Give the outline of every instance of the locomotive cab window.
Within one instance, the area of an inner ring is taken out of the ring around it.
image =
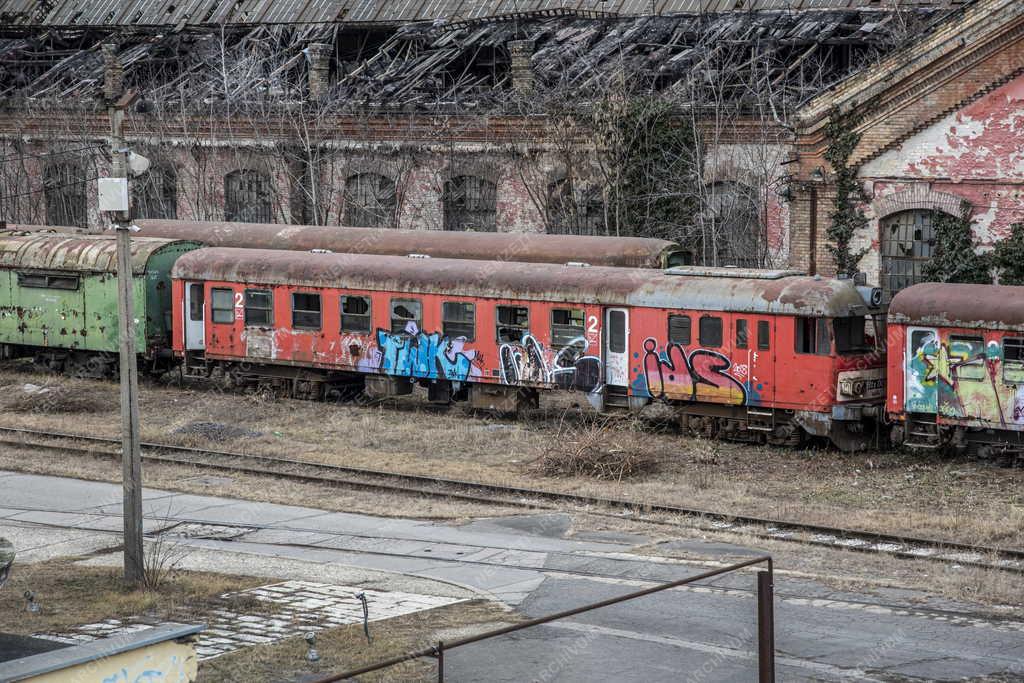
[[[721,347],[723,342],[723,322],[721,317],[703,316],[699,322],[699,342],[702,347],[710,347],[714,348]]]
[[[685,346],[691,344],[691,321],[689,316],[681,315],[669,315],[668,320],[668,339],[670,343],[677,344]]]
[[[735,330],[736,334],[735,344],[736,348],[744,349],[748,348],[748,321],[744,319],[738,319],[735,324],[736,328]]]
[[[873,351],[873,344],[866,332],[867,318],[858,315],[833,319],[833,328],[836,350],[837,354],[848,355],[864,353]]]
[[[232,289],[216,288],[212,288],[211,293],[212,323],[227,324],[233,323],[234,319],[234,293]]]
[[[956,377],[963,380],[976,381],[982,381],[986,379],[985,347],[983,337],[951,335],[949,341],[950,364],[956,366]]]
[[[461,337],[469,341],[475,341],[475,307],[473,303],[463,302],[443,302],[442,307],[442,328],[444,336],[452,339]]]
[[[805,354],[829,355],[831,348],[828,321],[824,318],[816,318],[803,317],[795,319],[795,352]]]
[[[245,314],[245,324],[248,326],[269,326],[273,325],[272,294],[269,290],[264,290],[246,289],[244,294]]]
[[[297,292],[292,294],[292,327],[296,329],[317,330],[321,329],[321,298],[319,294],[313,293],[303,293]]]
[[[583,309],[553,309],[551,313],[551,346],[562,347],[569,345],[573,340],[585,336],[585,318]]]
[[[67,290],[73,291],[78,289],[80,284],[80,279],[78,275],[34,273],[19,273],[17,274],[19,286],[31,288],[41,288]]]
[[[372,322],[371,301],[369,297],[359,296],[342,296],[340,302],[340,328],[342,332],[350,332],[367,334],[371,332]]]
[[[419,300],[407,299],[393,299],[391,302],[391,333],[414,333],[419,331],[422,327],[422,305]],[[412,331],[414,327],[416,331]]]
[[[1024,339],[1020,338],[1005,338],[1003,341],[1003,380],[1009,383],[1024,384]]]
[[[496,339],[503,343],[516,343],[521,342],[523,338],[529,331],[529,308],[516,306],[496,306]]]
[[[770,349],[770,321],[762,320],[757,323],[758,350],[766,350]]]

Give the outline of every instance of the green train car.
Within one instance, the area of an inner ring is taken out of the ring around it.
[[[119,350],[116,239],[113,235],[24,234],[0,233],[0,358],[29,357],[52,369],[94,378],[117,374]],[[137,328],[136,346],[142,371],[160,373],[173,365],[171,349],[171,298],[170,271],[179,255],[201,246],[194,242],[154,238],[132,238],[132,271]]]

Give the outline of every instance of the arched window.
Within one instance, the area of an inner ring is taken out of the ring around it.
[[[902,289],[923,281],[922,270],[925,264],[932,258],[935,242],[933,219],[935,212],[929,209],[913,209],[899,212],[882,218],[880,222],[881,270],[881,284],[884,292],[891,296]]]
[[[176,173],[173,168],[163,165],[154,165],[149,171],[138,178],[131,181],[132,205],[132,215],[136,218],[165,219],[177,219],[177,182]]]
[[[760,223],[752,189],[739,183],[729,182],[717,182],[707,188],[704,216],[705,229],[704,260],[706,265],[723,266],[760,267],[761,263]]]
[[[344,203],[344,224],[348,226],[363,227],[393,227],[395,223],[396,199],[396,187],[394,181],[383,175],[375,173],[360,173],[349,177],[345,182]]]
[[[83,167],[73,162],[47,165],[44,170],[44,192],[46,204],[46,220],[49,225],[87,227],[87,217],[86,182]]]
[[[252,169],[240,169],[225,175],[225,220],[232,221],[266,223],[273,221],[272,204],[272,185],[270,177],[266,174]]]
[[[563,178],[551,184],[548,189],[547,203],[549,232],[555,234],[586,235],[598,235],[605,234],[604,204],[597,189],[593,188],[580,191],[569,178]]]
[[[496,184],[490,181],[476,176],[463,175],[454,177],[445,182],[443,199],[444,211],[444,230],[492,232],[496,231]]]

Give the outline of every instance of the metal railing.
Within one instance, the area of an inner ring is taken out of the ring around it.
[[[439,641],[436,645],[407,653],[369,665],[318,679],[311,683],[333,683],[384,669],[416,659],[428,657],[437,659],[437,681],[444,682],[444,659],[446,651],[601,608],[635,599],[764,563],[767,568],[757,572],[758,670],[758,683],[774,683],[774,587],[773,564],[771,556],[760,556],[749,560],[606,600],[559,612],[494,630],[448,642]]]

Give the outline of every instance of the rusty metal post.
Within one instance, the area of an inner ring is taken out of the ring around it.
[[[775,679],[774,652],[774,618],[773,573],[770,564],[769,569],[765,571],[758,571],[757,578],[758,626],[758,643],[759,683],[774,683]]]
[[[444,645],[443,641],[438,641],[437,650],[437,659],[438,681],[440,683],[444,683]]]

